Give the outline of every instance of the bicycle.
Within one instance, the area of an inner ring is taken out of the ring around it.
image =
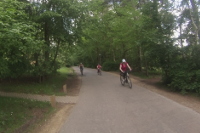
[[[82,76],[83,74],[83,69],[84,68],[80,69],[81,73]]]
[[[102,75],[102,73],[101,69],[98,69],[98,75]]]
[[[124,86],[126,82],[129,86],[129,88],[132,88],[132,84],[131,80],[129,76],[129,74],[130,73],[126,72],[125,78],[124,80],[123,73],[120,73],[120,80],[122,85]]]

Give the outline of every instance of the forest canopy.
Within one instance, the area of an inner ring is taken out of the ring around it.
[[[67,66],[76,65],[82,62],[88,67],[95,67],[97,63],[102,64],[105,70],[116,70],[123,57],[127,60],[134,71],[145,72],[148,76],[150,71],[159,70],[162,74],[163,83],[167,84],[171,87],[182,92],[191,91],[200,93],[200,37],[199,0],[180,0],[176,1],[168,0],[32,0],[28,1],[24,0],[0,0],[0,7],[0,80],[18,78],[24,76],[31,76],[38,77],[41,83],[44,77],[56,72],[59,67],[63,65]]]

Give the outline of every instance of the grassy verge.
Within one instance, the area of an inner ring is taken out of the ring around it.
[[[0,84],[0,90],[6,92],[12,92],[23,93],[38,94],[55,95],[65,95],[62,91],[62,87],[65,83],[67,78],[72,74],[72,70],[73,69],[64,67],[60,69],[59,69],[57,74],[50,76],[43,82],[42,83],[38,83],[31,81],[27,81],[9,82],[5,82]]]
[[[50,114],[54,110],[48,102],[42,102],[25,99],[18,98],[0,97],[0,133],[4,133],[21,132],[26,132],[27,127],[31,126],[33,123],[38,122],[38,118],[42,119],[40,118],[44,117],[44,114]]]

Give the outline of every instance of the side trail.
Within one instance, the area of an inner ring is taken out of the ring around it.
[[[12,93],[4,92],[0,91],[0,96],[13,97],[22,98],[35,100],[40,101],[50,101],[51,97],[52,96],[44,95],[28,94],[22,93],[16,93],[10,92]],[[55,98],[56,102],[63,103],[76,103],[78,100],[78,96],[55,96]]]
[[[68,103],[73,104],[77,103],[78,99],[78,96],[63,96],[47,95],[31,94],[22,93],[6,92],[0,91],[0,96],[10,97],[14,97],[28,99],[39,101],[48,101],[50,102],[52,97],[54,97],[56,102],[61,103]],[[80,84],[76,87],[80,88],[81,86],[81,84]],[[80,79],[80,83],[82,79],[80,77],[79,81]]]

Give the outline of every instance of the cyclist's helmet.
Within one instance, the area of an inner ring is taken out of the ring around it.
[[[122,62],[126,62],[126,60],[124,59],[122,59]]]

